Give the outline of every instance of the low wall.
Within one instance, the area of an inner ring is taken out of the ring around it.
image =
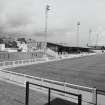
[[[5,52],[0,52],[0,61],[12,61],[17,60],[28,59],[41,58],[43,57],[43,52],[15,52],[11,53]]]

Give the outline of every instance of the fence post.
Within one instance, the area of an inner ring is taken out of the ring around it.
[[[77,88],[77,94],[80,94],[80,89],[78,85]]]
[[[65,80],[63,83],[64,90],[65,92]]]
[[[94,105],[97,105],[97,89],[95,88],[93,88],[93,93],[92,91],[93,96],[92,97],[92,101]]]
[[[3,67],[5,67],[5,61],[3,61]]]
[[[24,83],[25,85],[27,81],[26,74],[24,74]]]
[[[25,101],[25,105],[28,105],[29,103],[29,82],[26,82],[26,94]]]
[[[41,83],[42,87],[43,85],[44,80],[45,79],[41,78]],[[43,86],[42,88],[43,91]]]
[[[66,82],[64,80],[64,91],[66,91]],[[65,92],[64,95],[66,95]]]
[[[34,62],[36,62],[36,58],[34,58]]]
[[[9,76],[9,80],[12,80],[12,73],[10,71]]]
[[[48,94],[48,105],[50,105],[50,101],[51,89],[49,87]]]
[[[97,105],[97,99],[98,91],[97,93],[98,90],[96,88],[96,105]]]
[[[78,95],[78,105],[82,105],[82,95],[80,95],[82,94]]]
[[[10,61],[12,62],[12,66],[14,67],[15,63],[14,61]]]

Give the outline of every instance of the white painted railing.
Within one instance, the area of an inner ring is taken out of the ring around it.
[[[58,57],[58,53],[53,51],[54,50],[52,50],[48,48],[47,49],[47,54],[51,55],[52,56],[57,58]]]
[[[77,54],[62,55],[59,56],[59,55],[56,57],[48,57],[50,58],[45,57],[41,58],[30,59],[20,60],[12,61],[8,61],[0,62],[0,68],[9,68],[18,66],[22,66],[26,65],[35,64],[47,62],[50,62],[63,59],[67,59],[79,57],[88,56],[94,55],[96,53],[91,53],[89,54],[79,54],[75,55]]]
[[[72,84],[65,82],[61,82],[47,79],[36,77],[24,74],[13,72],[12,71],[0,70],[0,78],[1,78],[17,82],[18,83],[24,84],[26,81],[31,81],[29,82],[40,84],[38,85],[43,85],[45,86],[54,88],[63,90],[74,93],[78,94],[82,94],[82,101],[83,105],[95,105],[96,103],[96,90],[95,88],[91,88],[77,85]],[[75,97],[70,96],[71,100],[72,99]],[[101,104],[99,105],[103,105],[105,104]],[[105,103],[105,100],[101,100],[104,101]]]
[[[5,68],[9,68],[14,67],[27,65],[41,63],[48,62],[48,59],[46,58],[37,58],[33,59],[29,59],[21,60],[12,61],[8,61],[0,62],[0,67],[1,69]]]

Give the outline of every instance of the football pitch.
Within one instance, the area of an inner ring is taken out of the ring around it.
[[[60,61],[50,62],[39,64],[35,64],[22,67],[18,67],[7,69],[8,70],[12,71],[26,74],[31,75],[38,77],[50,79],[55,80],[61,81],[65,81],[71,83],[80,85],[85,86],[91,87],[95,87],[99,89],[105,90],[105,54],[101,55],[97,54],[99,55],[94,55],[85,57],[75,58],[62,60]]]

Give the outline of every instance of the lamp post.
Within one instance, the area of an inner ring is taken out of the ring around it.
[[[96,39],[96,48],[98,46],[98,42],[99,34],[97,34]]]
[[[79,47],[79,30],[80,22],[77,22],[77,47]]]
[[[91,34],[92,30],[90,28],[89,31],[89,35],[88,46],[90,44],[91,47]]]
[[[46,56],[47,46],[47,37],[48,25],[48,11],[50,10],[50,6],[48,5],[46,5],[45,12],[45,41],[44,52]]]

